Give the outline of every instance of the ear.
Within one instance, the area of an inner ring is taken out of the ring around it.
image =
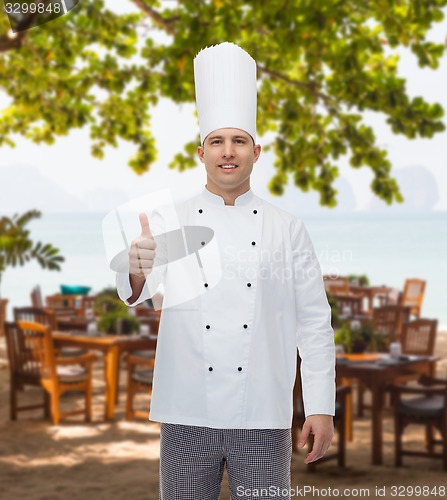
[[[260,144],[258,144],[254,146],[254,163],[256,163],[260,155],[262,149]]]
[[[197,148],[197,152],[200,160],[203,164],[204,161],[204,157],[203,159],[204,153],[204,148],[202,146],[198,146]]]

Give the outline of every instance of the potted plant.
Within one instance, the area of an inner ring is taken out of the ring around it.
[[[359,353],[367,351],[372,352],[385,351],[388,347],[388,338],[382,334],[375,332],[371,322],[365,322],[361,323],[354,320],[349,323],[346,323],[335,332],[334,340],[336,344],[342,345],[346,353]]]
[[[360,275],[352,274],[347,276],[350,284],[357,286],[365,286],[365,287],[369,286],[369,279],[367,275],[364,274]]]
[[[64,261],[64,257],[59,254],[59,249],[55,248],[50,244],[34,243],[29,236],[29,231],[24,227],[33,219],[41,217],[41,212],[34,210],[30,210],[21,215],[15,214],[11,217],[4,216],[0,218],[0,288],[3,274],[8,267],[22,266],[31,260],[36,260],[42,268],[50,270],[60,270],[60,263]],[[6,300],[1,298],[0,292],[0,333],[2,332],[4,322],[6,315]]]
[[[129,334],[139,330],[139,321],[129,313],[126,305],[122,301],[107,294],[102,294],[95,302],[95,313],[99,316],[98,325],[98,330],[107,333]]]

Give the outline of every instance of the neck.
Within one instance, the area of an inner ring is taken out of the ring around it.
[[[234,206],[236,198],[249,191],[250,187],[249,182],[247,185],[241,186],[233,191],[228,191],[220,189],[219,187],[213,184],[208,181],[206,185],[206,189],[210,192],[223,198],[224,204],[230,206]]]

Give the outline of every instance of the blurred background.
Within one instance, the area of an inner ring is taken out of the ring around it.
[[[259,85],[258,140],[264,149],[251,177],[254,193],[301,218],[307,226],[325,275],[366,275],[370,285],[402,291],[406,279],[417,278],[426,281],[421,316],[438,320],[438,337],[447,331],[447,184],[445,123],[447,66],[444,48],[447,32],[445,1],[381,1],[364,3],[288,1],[257,2],[204,1],[96,0],[78,3],[67,15],[30,29],[12,33],[5,11],[0,13],[0,219],[38,209],[42,217],[28,220],[29,239],[56,247],[63,258],[58,270],[50,270],[35,256],[20,266],[20,259],[0,268],[0,297],[7,300],[6,315],[11,321],[14,307],[30,305],[30,291],[39,284],[43,297],[59,293],[61,284],[89,286],[92,295],[114,285],[116,279],[107,262],[101,230],[102,219],[110,210],[137,197],[168,188],[176,202],[193,196],[203,189],[206,179],[203,165],[194,157],[198,139],[198,123],[195,115],[192,60],[201,47],[228,40],[239,44],[257,60]],[[35,429],[45,433],[45,447],[54,439],[68,444],[89,435],[98,447],[87,452],[95,463],[113,463],[113,451],[104,444],[109,433],[129,471],[123,484],[112,482],[114,490],[95,486],[95,474],[91,476],[86,498],[124,498],[146,470],[148,459],[154,477],[138,486],[134,498],[157,498],[157,425],[119,421],[125,410],[117,405],[118,422],[97,424],[96,431],[62,426],[49,427],[38,416]],[[370,468],[368,453],[359,467],[370,424],[360,420],[355,463],[351,462],[351,486],[381,484],[385,467]],[[10,491],[5,498],[21,498],[22,491],[14,478],[30,472],[30,466],[17,457],[27,449],[11,444],[8,452],[0,451],[0,459],[9,465]],[[67,478],[66,485],[37,493],[35,498],[77,498],[76,485]],[[346,474],[327,467],[322,485],[342,484]],[[6,426],[2,430],[15,439],[24,439],[20,429]],[[88,474],[78,452],[72,457],[81,474]],[[39,445],[32,444],[32,467],[38,467]],[[65,476],[64,465],[53,463],[55,475]],[[138,466],[131,472],[134,445],[138,450]],[[102,414],[102,389],[99,385],[97,417]],[[433,484],[442,484],[442,472],[429,478]],[[154,441],[146,448],[147,425]],[[34,486],[40,484],[36,469],[31,475]],[[385,435],[393,442],[391,419]],[[294,468],[302,470],[301,459],[294,459]],[[395,477],[409,481],[401,471]],[[7,384],[1,393],[7,398]]]

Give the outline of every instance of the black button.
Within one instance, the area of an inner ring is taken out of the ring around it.
[[[238,371],[242,371],[242,367],[238,367]]]
[[[243,326],[245,329],[249,327],[247,326],[249,325],[245,324]]]
[[[247,283],[247,287],[251,287],[251,283]]]
[[[203,242],[202,240],[201,245],[204,246],[205,244],[204,240]]]
[[[210,329],[210,325],[206,325],[206,329]]]
[[[253,240],[251,244],[254,246],[256,245],[256,242],[254,241]]]
[[[257,214],[257,210],[253,210],[253,213],[256,214]]]
[[[208,287],[208,283],[204,283],[204,287]]]
[[[213,371],[213,368],[211,367],[209,367],[209,371]]]
[[[198,210],[200,214],[201,213],[204,211],[201,209]]]

